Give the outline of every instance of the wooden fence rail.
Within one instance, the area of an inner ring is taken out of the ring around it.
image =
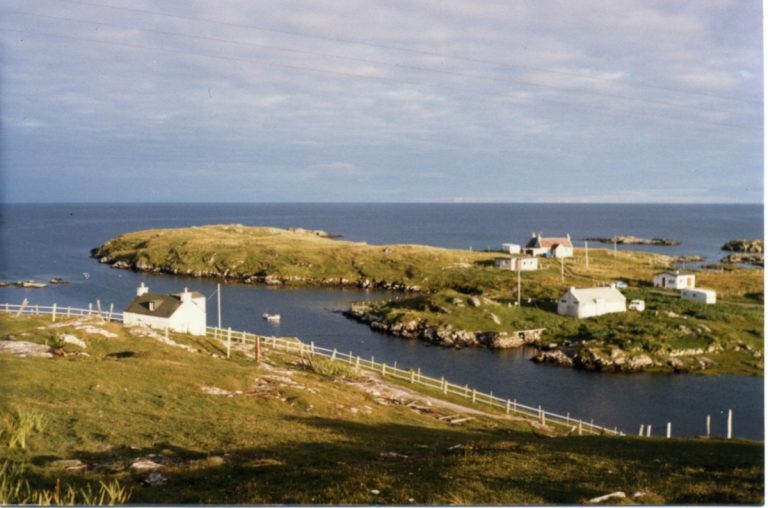
[[[404,369],[397,366],[396,362],[392,365],[348,353],[302,342],[297,339],[259,336],[248,332],[212,327],[207,327],[207,335],[223,342],[230,349],[232,340],[242,343],[254,344],[260,338],[262,347],[304,356],[320,356],[336,362],[346,363],[360,369],[364,369],[375,372],[386,378],[391,378],[437,390],[443,394],[460,398],[476,406],[483,406],[507,414],[511,414],[531,419],[543,424],[558,425],[564,427],[576,434],[626,435],[617,428],[611,429],[578,419],[544,410],[540,406],[536,407],[527,406],[511,399],[504,399],[489,393],[480,392],[466,385],[458,385],[450,382],[444,378],[439,379],[423,375],[420,369]],[[50,314],[54,317],[95,316],[108,321],[123,322],[123,314],[109,310],[101,310],[100,301],[95,310],[92,304],[88,309],[72,307],[52,306],[30,306],[25,302],[20,305],[6,303],[0,305],[0,311],[25,315]]]

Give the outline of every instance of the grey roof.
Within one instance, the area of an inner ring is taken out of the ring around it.
[[[145,293],[144,295],[135,297],[132,301],[123,311],[126,312],[164,318],[169,318],[181,305],[181,298],[176,295],[165,295],[150,293]],[[150,303],[154,303],[154,309],[150,310]]]

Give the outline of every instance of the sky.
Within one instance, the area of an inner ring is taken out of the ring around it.
[[[760,0],[506,0],[498,1],[418,0],[2,0],[0,8],[0,199],[5,202],[534,202],[762,203],[763,199],[763,14]]]

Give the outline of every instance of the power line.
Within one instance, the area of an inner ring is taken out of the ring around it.
[[[653,99],[648,99],[618,94],[573,89],[539,82],[507,78],[500,78],[404,64],[386,62],[357,57],[337,55],[314,51],[274,46],[213,37],[152,29],[129,27],[105,22],[19,11],[6,11],[13,14],[27,16],[45,18],[99,26],[134,30],[140,32],[150,33],[168,36],[223,43],[268,50],[354,61],[375,65],[384,65],[422,72],[429,72],[458,77],[483,80],[494,82],[525,85],[556,90],[572,94],[616,99],[653,104],[697,111],[701,111],[701,107],[681,104]],[[735,112],[711,108],[707,111],[728,114],[738,114]]]
[[[58,0],[64,2],[83,5],[170,18],[252,30],[337,43],[350,44],[379,49],[383,49],[427,56],[508,68],[526,69],[596,81],[607,82],[612,82],[604,78],[563,71],[558,71],[542,67],[528,65],[510,64],[496,61],[459,56],[392,45],[376,43],[355,39],[303,33],[295,31],[265,27],[251,24],[238,23],[181,15],[123,6],[117,6],[82,0]],[[676,89],[645,83],[634,83],[633,86],[642,87],[689,95],[698,95],[721,100],[755,104],[762,104],[762,100],[756,99],[725,97],[703,92]]]
[[[0,31],[4,32],[43,36],[78,41],[143,50],[160,51],[177,54],[190,55],[220,60],[238,62],[257,63],[261,65],[299,71],[307,71],[350,78],[410,85],[423,86],[424,83],[377,76],[371,76],[339,71],[271,62],[266,62],[249,58],[237,57],[187,51],[182,51],[161,47],[111,41],[61,34],[42,32],[35,32],[5,27],[0,27]],[[649,113],[645,111],[624,111],[623,113],[630,116],[641,116],[706,125],[754,131],[754,128],[747,125],[734,124],[697,119],[668,116]],[[471,95],[492,96],[504,98],[515,98],[514,94],[495,92],[485,92],[442,85],[428,84],[432,87],[451,90],[455,92],[466,93]],[[596,111],[594,107],[546,98],[538,101],[554,104]]]

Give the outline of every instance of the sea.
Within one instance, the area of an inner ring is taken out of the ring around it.
[[[208,325],[216,324],[216,281],[177,276],[138,273],[110,268],[89,257],[89,250],[126,231],[210,224],[230,224],[321,229],[346,239],[374,244],[409,243],[478,250],[498,248],[501,243],[526,243],[534,232],[553,237],[569,234],[578,247],[584,238],[623,235],[677,239],[679,246],[617,246],[672,255],[699,255],[714,263],[726,254],[719,248],[730,239],[763,238],[763,205],[533,204],[195,203],[0,204],[0,280],[65,278],[71,283],[42,289],[0,288],[0,303],[19,303],[26,297],[32,305],[87,306],[92,302],[122,310],[134,296],[136,287],[143,281],[154,292],[170,293],[189,288],[208,296]],[[308,342],[414,369],[505,398],[599,424],[633,434],[643,425],[650,425],[659,435],[671,421],[673,437],[704,435],[707,415],[711,417],[713,436],[725,435],[727,411],[732,410],[734,436],[752,439],[764,439],[764,383],[762,377],[677,374],[604,374],[531,363],[531,350],[447,349],[378,333],[339,314],[353,301],[398,297],[384,291],[325,289],[283,289],[222,283],[222,326],[265,335],[294,336]],[[261,319],[263,312],[279,312],[283,318],[277,326]],[[590,248],[602,247],[590,241]]]

